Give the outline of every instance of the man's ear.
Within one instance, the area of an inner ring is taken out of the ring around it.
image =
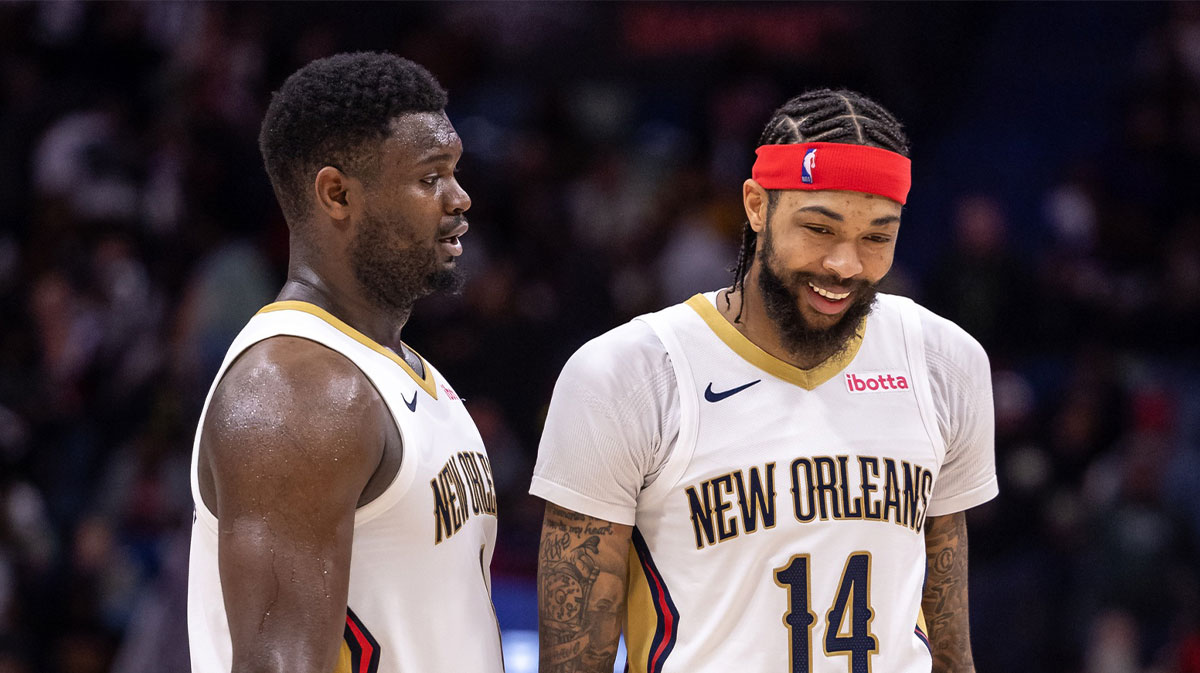
[[[765,189],[753,179],[747,179],[743,184],[743,204],[749,222],[753,230],[757,233],[761,233],[766,227],[769,198]]]
[[[318,209],[331,219],[337,221],[344,221],[349,220],[354,202],[353,195],[362,189],[361,183],[333,166],[325,166],[317,172],[313,185]]]

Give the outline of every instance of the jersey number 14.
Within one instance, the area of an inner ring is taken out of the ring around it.
[[[848,557],[833,606],[827,611],[824,644],[825,654],[848,656],[848,673],[868,673],[870,669],[870,656],[878,651],[878,640],[869,630],[874,613],[870,606],[870,569],[871,557],[868,552],[855,552]],[[809,554],[794,555],[787,564],[775,570],[774,577],[776,584],[788,590],[788,610],[782,620],[789,630],[791,667],[792,673],[812,673],[811,640],[812,627],[817,618],[810,605]]]

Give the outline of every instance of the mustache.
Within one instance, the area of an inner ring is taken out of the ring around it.
[[[465,224],[469,226],[469,222],[464,215],[460,214],[452,218],[449,225],[439,227],[437,234],[439,238],[447,236],[456,229]]]
[[[819,285],[846,287],[852,292],[856,292],[873,288],[876,284],[864,279],[844,279],[831,275],[826,275],[809,272],[798,271],[790,274],[787,279],[795,286],[803,286],[810,282]]]

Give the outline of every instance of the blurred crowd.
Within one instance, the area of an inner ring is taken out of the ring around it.
[[[419,303],[405,337],[455,383],[484,436],[500,490],[500,534],[494,566],[499,602],[530,600],[542,504],[526,494],[544,412],[559,368],[582,342],[640,313],[728,284],[743,219],[739,197],[759,131],[775,106],[807,86],[842,85],[863,90],[899,114],[913,138],[914,186],[888,290],[913,297],[963,326],[987,347],[993,368],[1001,497],[970,513],[972,618],[978,668],[1053,673],[1200,673],[1200,201],[1200,4],[845,5],[502,3],[421,4],[3,3],[0,8],[0,673],[186,672],[185,584],[191,507],[187,470],[195,423],[212,375],[241,324],[278,291],[285,269],[288,235],[257,155],[256,133],[271,90],[312,58],[348,49],[388,49],[427,65],[450,91],[449,114],[465,143],[461,180],[474,199],[463,264],[471,275],[463,295]],[[500,604],[501,621],[531,619]]]

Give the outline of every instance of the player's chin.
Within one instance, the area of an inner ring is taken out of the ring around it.
[[[798,303],[798,308],[811,328],[826,329],[831,328],[840,322],[845,315],[847,310],[853,303],[848,299],[843,301],[843,304],[837,312],[831,313],[820,310],[815,307],[805,298],[801,298]]]
[[[459,265],[459,255],[446,253],[447,252],[437,251],[434,256],[435,263],[435,273],[458,273]]]
[[[455,262],[452,258],[450,261],[442,264],[439,269],[430,275],[427,280],[427,289],[432,293],[439,293],[460,294],[465,284],[465,277],[458,269]]]
[[[827,333],[837,327],[841,323],[843,315],[838,315],[816,314],[810,313],[805,316],[807,325],[812,330],[816,332]]]

